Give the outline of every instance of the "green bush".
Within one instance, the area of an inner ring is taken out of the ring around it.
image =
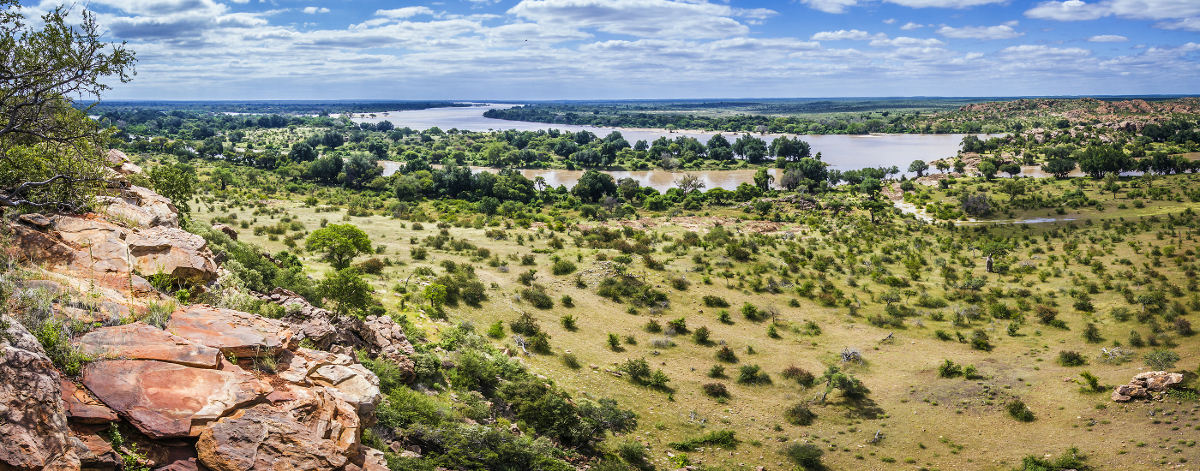
[[[818,470],[823,468],[820,458],[824,452],[818,446],[811,444],[806,444],[794,443],[785,447],[782,452],[791,461],[796,465],[806,470]]]
[[[751,385],[758,385],[771,384],[772,382],[771,377],[758,365],[743,365],[739,370],[739,375],[736,381],[740,384]]]
[[[1021,399],[1014,399],[1006,404],[1006,408],[1010,416],[1019,421],[1024,422],[1031,422],[1037,419],[1034,414]]]
[[[682,441],[669,443],[668,446],[679,451],[694,451],[702,446],[713,446],[723,448],[735,448],[738,442],[734,431],[728,430],[711,431],[707,434]]]
[[[1075,351],[1069,351],[1065,350],[1059,352],[1058,359],[1058,363],[1063,366],[1070,367],[1085,365],[1087,362],[1085,357],[1081,354]]]
[[[809,426],[817,416],[805,403],[797,403],[784,410],[784,419],[790,424],[800,426]]]

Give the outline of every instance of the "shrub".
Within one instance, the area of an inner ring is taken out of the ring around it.
[[[562,360],[565,365],[572,369],[579,369],[581,365],[580,364],[576,356],[572,353],[567,353],[562,356]]]
[[[551,309],[553,306],[553,301],[542,286],[538,285],[531,288],[528,288],[521,291],[521,297],[535,307],[539,309]]]
[[[679,291],[686,291],[690,286],[690,282],[686,278],[682,276],[673,277],[669,280],[673,288]]]
[[[1087,371],[1083,371],[1080,375],[1085,381],[1087,385],[1080,389],[1086,392],[1104,392],[1107,388],[1099,383],[1099,378]]]
[[[977,350],[988,351],[992,350],[993,346],[990,344],[988,335],[981,329],[976,329],[973,333],[971,340],[971,347]]]
[[[815,381],[815,376],[810,372],[793,364],[782,371],[781,375],[783,378],[795,381],[799,384],[806,387],[811,387]]]
[[[1014,399],[1007,404],[1006,408],[1010,416],[1019,421],[1024,422],[1031,422],[1037,419],[1035,416],[1022,400],[1018,399]]]
[[[1085,340],[1089,343],[1098,343],[1104,340],[1095,324],[1091,323],[1088,323],[1085,328],[1084,334],[1083,335]]]
[[[709,369],[708,376],[712,378],[726,378],[725,370],[724,366],[719,364],[715,364]]]
[[[487,333],[488,336],[494,339],[502,339],[505,335],[505,329],[502,321],[497,321],[488,328]]]
[[[1089,471],[1094,469],[1086,464],[1086,456],[1080,452],[1077,448],[1071,447],[1056,459],[1049,460],[1037,455],[1028,455],[1022,461],[1021,468],[1017,468],[1013,471],[1064,471],[1068,470],[1083,471]]]
[[[1174,368],[1175,364],[1180,360],[1180,356],[1176,353],[1170,350],[1161,349],[1158,349],[1146,354],[1143,358],[1146,364],[1154,370],[1169,370]]]
[[[769,375],[758,365],[743,365],[739,370],[739,375],[736,381],[740,384],[751,385],[757,385],[770,384],[772,381]]]
[[[702,446],[712,446],[724,448],[735,448],[738,442],[734,431],[728,430],[719,430],[710,432],[702,436],[689,439],[679,442],[673,442],[668,444],[669,447],[679,451],[694,451]]]
[[[607,342],[610,349],[615,352],[623,351],[623,349],[620,345],[620,339],[618,335],[614,333],[609,333],[607,337]]]
[[[710,338],[711,332],[707,327],[701,326],[693,332],[693,339],[697,344],[704,345],[708,345],[712,343]]]
[[[559,260],[552,265],[551,270],[554,275],[558,276],[562,276],[570,274],[576,271],[576,267],[574,263],[566,260]]]
[[[620,443],[617,447],[617,454],[623,461],[636,468],[642,470],[652,470],[654,467],[650,460],[645,446],[635,440],[627,440]]]
[[[1075,351],[1069,351],[1065,350],[1059,352],[1058,359],[1058,363],[1063,366],[1070,367],[1085,365],[1087,362],[1083,355]]]
[[[576,319],[573,315],[568,314],[561,317],[560,320],[562,326],[565,329],[572,332],[577,330]]]
[[[683,317],[681,317],[676,319],[672,320],[667,323],[668,328],[672,329],[676,334],[686,334],[690,332],[686,325],[686,319]]]
[[[738,359],[734,351],[730,347],[726,346],[722,346],[716,353],[716,358],[720,361],[730,363],[737,363]]]
[[[963,371],[961,366],[956,364],[951,360],[945,359],[943,364],[938,367],[939,377],[946,378],[954,378],[962,375]]]
[[[646,332],[651,333],[657,333],[662,332],[662,326],[654,319],[650,319],[643,328]]]
[[[790,460],[798,466],[806,470],[818,470],[824,468],[820,460],[823,452],[817,445],[811,444],[806,444],[794,443],[785,447],[782,452]]]
[[[729,394],[726,386],[722,383],[707,383],[702,386],[703,391],[707,396],[715,398],[728,398]]]
[[[709,295],[705,295],[702,299],[705,306],[715,308],[724,308],[729,307],[729,303],[723,298],[719,296]]]
[[[809,426],[817,416],[805,403],[798,403],[784,410],[784,419],[790,424],[800,426]]]

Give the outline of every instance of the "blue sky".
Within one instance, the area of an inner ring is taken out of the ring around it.
[[[873,96],[957,96],[1200,93],[1200,0],[790,0],[770,1],[672,0],[450,0],[419,2],[352,0],[89,0],[110,40],[124,40],[140,57],[134,82],[114,87],[109,99],[568,99]],[[60,1],[24,2],[27,15],[35,15]]]

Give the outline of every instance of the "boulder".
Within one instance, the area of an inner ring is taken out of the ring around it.
[[[63,266],[68,265],[80,255],[76,249],[67,244],[57,236],[23,225],[10,225],[15,243],[22,253],[26,256],[48,266]]]
[[[53,230],[61,239],[75,248],[78,253],[72,262],[72,268],[89,271],[93,273],[126,274],[129,272],[129,249],[124,240],[128,234],[125,229],[105,221],[79,217],[58,215],[53,217]]]
[[[280,356],[278,364],[280,378],[298,385],[311,385],[327,387],[329,391],[340,399],[353,406],[358,416],[369,423],[373,422],[375,410],[382,398],[378,377],[347,355],[300,348],[295,353],[287,352]]]
[[[67,416],[71,421],[82,424],[107,424],[118,420],[119,418],[115,412],[93,396],[85,389],[78,387],[74,382],[60,377],[60,387],[64,405]]]
[[[218,367],[221,352],[215,348],[195,343],[144,323],[138,322],[131,324],[107,327],[94,330],[80,337],[76,342],[81,351],[96,358],[114,358],[144,360],[157,360],[194,367],[214,369]]]
[[[51,224],[51,220],[45,216],[39,213],[29,213],[18,216],[18,221],[31,227],[41,230],[49,228]]]
[[[106,154],[106,158],[109,167],[118,167],[124,163],[129,161],[128,157],[123,151],[116,149],[109,149]]]
[[[1155,392],[1161,392],[1183,382],[1183,375],[1179,373],[1171,373],[1164,371],[1153,371],[1151,372],[1144,372],[1135,376],[1133,380],[1143,384],[1147,390]]]
[[[131,162],[126,162],[115,168],[114,169],[117,173],[128,176],[129,175],[139,174],[143,171],[141,167]]]
[[[300,423],[291,414],[266,405],[258,405],[219,420],[200,435],[196,448],[200,463],[215,471],[275,470],[278,464],[286,464],[286,469],[305,470],[333,470],[343,468],[349,461],[347,457],[334,443]]]
[[[149,437],[158,439],[172,437],[197,436],[211,422],[234,410],[261,399],[271,392],[270,386],[243,372],[196,368],[154,360],[106,360],[91,363],[84,368],[83,384],[101,400]]]
[[[212,307],[207,305],[193,305],[184,310],[175,312],[167,326],[167,330],[192,342],[219,349],[224,353],[234,355],[240,358],[250,358],[262,355],[274,355],[283,349],[294,349],[297,341],[290,327],[286,323],[239,311]]]
[[[77,450],[83,469],[94,470],[116,470],[122,462],[121,458],[113,448],[110,442],[102,436],[109,428],[108,426],[71,423],[71,435],[77,442]]]
[[[206,242],[202,237],[174,227],[155,226],[132,233],[126,240],[128,247],[128,253],[134,257],[137,270],[143,274],[165,273],[178,280],[199,284],[203,284],[216,279],[218,268],[208,247]]]
[[[5,315],[0,317],[0,354],[0,445],[0,470],[42,470],[79,469],[80,465],[76,444],[71,438],[58,374],[36,340],[14,319]]]
[[[179,227],[178,209],[169,199],[147,188],[134,185],[124,191],[123,195],[131,200],[144,211],[153,216],[153,226]]]
[[[225,224],[214,224],[212,227],[213,230],[219,231],[225,234],[229,237],[234,240],[238,240],[238,232],[232,227]]]
[[[1143,398],[1148,396],[1147,390],[1142,386],[1130,384],[1116,386],[1112,395],[1112,400],[1119,402],[1125,402],[1137,398]]]

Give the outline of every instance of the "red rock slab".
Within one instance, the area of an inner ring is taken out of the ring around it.
[[[248,374],[210,369],[193,368],[173,363],[151,360],[105,360],[88,364],[83,373],[83,384],[102,401],[146,435],[156,439],[199,435],[209,423],[234,410],[259,400],[271,392],[270,386]]]
[[[89,332],[78,339],[77,343],[81,351],[97,358],[114,358],[144,360],[158,360],[188,366],[213,369],[217,368],[220,355],[219,349],[195,343],[144,323],[137,323],[102,328]]]
[[[235,310],[216,308],[206,305],[193,305],[184,310],[174,312],[167,327],[167,331],[196,343],[220,349],[223,353],[232,354],[240,358],[250,358],[262,355],[273,355],[282,349],[294,349],[296,341],[294,334],[289,325],[283,322]]]
[[[120,419],[115,412],[93,396],[85,389],[80,388],[73,382],[64,378],[60,378],[60,386],[67,417],[74,422],[85,424],[105,424]]]

